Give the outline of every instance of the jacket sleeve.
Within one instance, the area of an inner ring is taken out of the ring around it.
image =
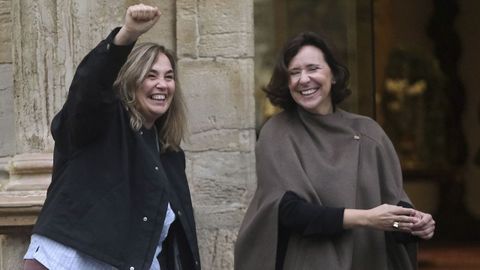
[[[126,61],[127,58],[134,45],[122,46],[117,46],[113,44],[113,39],[121,28],[115,28],[106,39],[102,41],[82,60],[77,69],[71,85],[65,106],[62,110],[65,115],[62,119],[66,119],[72,143],[77,146],[84,145],[99,136],[111,119],[119,100],[112,87],[120,69]]]
[[[343,232],[343,220],[344,208],[337,208],[320,206],[308,202],[292,191],[287,191],[282,198],[279,207],[279,220],[280,226],[295,232],[299,233],[304,236],[329,236],[338,234]]]

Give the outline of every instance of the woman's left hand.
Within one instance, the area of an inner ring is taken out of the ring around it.
[[[433,218],[430,214],[415,210],[414,215],[418,220],[418,222],[414,223],[412,227],[411,228],[411,234],[416,236],[422,239],[427,240],[432,238],[434,234],[435,228],[435,222]]]

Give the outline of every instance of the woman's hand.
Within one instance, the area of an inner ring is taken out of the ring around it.
[[[418,222],[418,217],[414,216],[415,210],[410,208],[406,208],[398,206],[386,204],[384,204],[377,207],[368,210],[367,215],[367,226],[376,229],[386,231],[397,231],[410,232],[414,224]]]
[[[412,215],[418,219],[417,223],[416,221],[411,228],[411,233],[416,236],[422,239],[427,240],[432,238],[434,234],[435,228],[435,222],[433,218],[430,214],[421,212],[422,211],[415,210],[414,215]]]
[[[388,204],[384,204],[377,207],[367,210],[349,209],[345,209],[344,216],[344,228],[349,229],[357,227],[365,227],[385,231],[394,231],[411,232],[412,227],[419,222],[418,217],[414,215],[416,210]]]
[[[143,4],[136,5],[130,6],[127,10],[125,18],[125,23],[115,37],[114,41],[113,41],[115,45],[127,45],[132,43],[137,40],[139,36],[140,36],[152,28],[159,19],[161,14],[157,7],[148,6]]]

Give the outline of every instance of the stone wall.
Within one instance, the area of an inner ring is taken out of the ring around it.
[[[247,203],[255,184],[254,157],[253,149],[255,141],[254,116],[253,45],[253,0],[242,1],[234,0],[176,0],[176,14],[177,52],[179,59],[180,80],[188,102],[191,139],[184,147],[187,152],[187,174],[190,184],[198,225],[200,252],[204,269],[233,269],[233,243]]]
[[[233,269],[233,244],[245,209],[255,186],[254,155],[255,131],[253,81],[253,0],[153,0],[146,3],[159,6],[162,12],[160,22],[140,40],[158,42],[176,51],[179,61],[179,79],[187,100],[190,135],[183,145],[187,158],[187,174],[190,184],[197,223],[203,269]],[[49,132],[49,124],[64,102],[75,68],[86,53],[114,27],[121,24],[127,6],[138,1],[74,0],[40,1],[0,0],[0,228],[0,270],[18,269],[28,241],[28,233],[43,202],[51,174],[53,141]]]
[[[12,42],[11,31],[12,27],[11,10],[11,0],[0,0],[0,132],[0,156],[5,155],[10,155],[14,153],[15,139],[13,113],[13,76],[12,53]]]

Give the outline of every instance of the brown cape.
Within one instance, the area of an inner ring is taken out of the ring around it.
[[[256,191],[244,218],[235,246],[235,270],[275,270],[278,229],[278,209],[280,201],[286,191],[293,191],[310,202],[321,206],[369,209],[385,203],[396,204],[400,201],[410,202],[403,189],[401,169],[397,155],[391,142],[377,123],[371,119],[337,109],[334,113],[327,115],[313,115],[301,109],[291,112],[283,112],[270,119],[262,129],[256,148],[256,158],[258,182]],[[337,237],[307,238],[294,233],[290,235],[283,268],[288,270],[335,269],[369,269],[400,269],[405,270],[416,269],[416,244],[405,245],[395,242],[391,233],[368,229],[351,229]]]

